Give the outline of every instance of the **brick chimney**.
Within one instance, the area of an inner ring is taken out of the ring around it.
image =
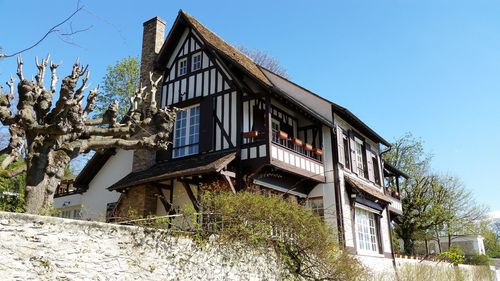
[[[143,86],[149,85],[149,72],[155,72],[156,64],[157,57],[162,46],[164,42],[165,26],[166,24],[164,20],[159,17],[155,17],[143,23],[143,38],[142,43],[141,66],[140,73]],[[155,74],[161,75],[161,73],[157,73]]]
[[[163,73],[156,68],[156,63],[159,52],[164,43],[165,29],[166,24],[164,20],[159,17],[155,17],[143,23],[143,28],[142,51],[141,56],[140,79],[142,86],[146,86],[148,91],[150,87],[149,73],[153,71],[155,80]],[[156,152],[144,150],[137,150],[134,152],[133,167],[133,172],[144,170],[152,166],[155,162]],[[157,93],[158,97],[156,99],[159,105],[159,96],[161,93],[161,89]]]

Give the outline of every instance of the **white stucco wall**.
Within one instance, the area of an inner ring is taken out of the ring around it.
[[[79,206],[82,204],[82,200],[83,196],[82,194],[72,194],[74,195],[70,195],[62,197],[55,198],[53,206],[57,209],[70,208],[74,207]]]
[[[116,154],[110,157],[104,166],[100,170],[89,185],[89,189],[82,195],[82,219],[97,220],[101,221],[105,219],[106,211],[106,207],[108,203],[112,203],[117,201],[120,195],[120,193],[114,191],[112,192],[108,191],[107,188],[124,177],[132,171],[133,155],[133,151],[121,150],[117,150]]]
[[[315,197],[322,196],[323,198],[325,220],[332,228],[337,228],[337,219],[336,208],[334,179],[333,162],[332,148],[331,141],[331,128],[324,126],[322,128],[322,135],[323,151],[325,152],[323,157],[324,171],[325,178],[326,182],[318,185],[307,195],[310,197]]]

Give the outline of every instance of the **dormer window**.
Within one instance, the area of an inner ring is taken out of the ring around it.
[[[187,74],[187,69],[188,71],[187,64],[187,58],[182,58],[184,59],[179,60],[178,65],[178,76],[182,76]]]
[[[191,70],[194,71],[201,69],[202,67],[201,53],[199,53],[192,56],[192,66]]]

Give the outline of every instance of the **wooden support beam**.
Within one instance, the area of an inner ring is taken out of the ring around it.
[[[157,189],[158,194],[158,198],[159,198],[161,202],[164,207],[165,211],[167,214],[171,211],[172,207],[172,202],[169,202],[165,199],[166,197],[163,192],[162,187],[156,183],[155,184],[155,185]],[[172,193],[172,190],[171,191]]]
[[[185,189],[186,192],[191,201],[196,212],[200,211],[199,210],[199,204],[197,199],[188,183],[184,181],[180,181]]]
[[[231,177],[232,178],[236,178],[236,176],[235,172],[233,172],[224,170],[219,173],[225,176]]]
[[[228,183],[233,193],[236,193],[236,190],[229,176],[228,175],[224,175],[224,177]]]

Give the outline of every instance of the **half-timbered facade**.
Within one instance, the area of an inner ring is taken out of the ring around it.
[[[133,158],[132,169],[127,175],[107,186],[108,190],[121,194],[115,205],[113,217],[124,217],[131,208],[141,214],[174,214],[187,203],[197,208],[198,193],[202,190],[224,189],[229,191],[254,190],[282,195],[292,201],[305,204],[314,209],[331,225],[339,230],[340,242],[353,253],[380,258],[391,257],[390,216],[402,213],[398,198],[384,188],[384,167],[381,159],[382,147],[389,147],[388,143],[346,109],[319,96],[257,64],[220,38],[185,12],[181,10],[164,42],[159,26],[165,23],[156,17],[144,24],[142,66],[153,70],[157,76],[162,75],[163,79],[161,94],[158,98],[161,107],[175,107],[179,109],[172,134],[172,146],[167,150],[157,152],[152,163],[143,167],[139,151]],[[75,184],[85,187],[100,170],[100,165],[93,165],[77,178]],[[148,44],[161,47],[158,52],[148,51]],[[103,156],[97,154],[91,162],[98,163]]]

